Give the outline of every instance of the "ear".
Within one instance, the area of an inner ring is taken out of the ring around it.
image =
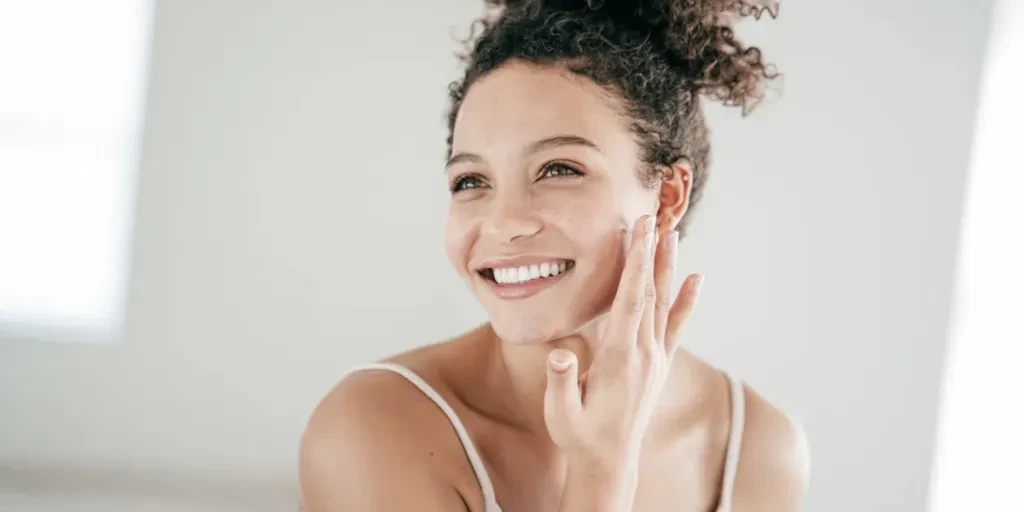
[[[659,235],[667,236],[679,223],[687,211],[689,204],[693,179],[691,165],[685,158],[681,158],[671,165],[662,168],[663,177],[660,184],[659,203],[657,213],[657,220]]]

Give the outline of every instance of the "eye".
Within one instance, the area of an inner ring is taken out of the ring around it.
[[[461,175],[454,180],[450,186],[450,190],[453,194],[463,190],[479,188],[484,185],[483,181],[476,175]]]
[[[543,168],[540,174],[541,179],[547,178],[569,176],[581,176],[584,174],[574,167],[567,164],[555,162],[547,165]]]

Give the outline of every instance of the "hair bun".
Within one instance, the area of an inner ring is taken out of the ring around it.
[[[671,55],[690,78],[691,88],[698,93],[708,96],[729,106],[739,106],[745,115],[764,98],[766,83],[777,76],[773,68],[763,63],[760,48],[745,45],[736,38],[733,25],[738,18],[749,17],[759,19],[767,12],[773,19],[778,16],[780,0],[651,0],[639,2],[645,11],[637,14],[646,15],[651,28]]]
[[[766,82],[776,77],[774,69],[763,62],[761,52],[757,47],[745,46],[735,36],[733,25],[738,18],[751,17],[758,20],[766,13],[774,19],[778,16],[781,0],[484,0],[487,5],[528,15],[544,12],[587,12],[621,27],[643,31],[654,37],[674,66],[682,70],[688,81],[690,89],[730,106],[740,106],[746,114],[763,98]]]
[[[773,18],[777,17],[780,1],[776,0],[636,0],[632,1],[612,0],[485,0],[486,4],[499,8],[520,9],[531,8],[558,11],[576,11],[585,9],[610,15],[625,21],[630,19],[643,21],[652,26],[665,25],[681,14],[691,19],[697,14],[703,24],[728,25],[734,16],[744,17],[752,16],[758,19],[765,13],[769,13]]]

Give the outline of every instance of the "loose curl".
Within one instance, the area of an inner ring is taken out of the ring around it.
[[[464,77],[449,86],[450,106],[447,118],[448,129],[447,148],[450,157],[456,116],[468,90],[475,81],[508,61],[518,60],[540,65],[561,65],[570,72],[586,77],[620,97],[621,107],[640,148],[638,177],[645,186],[653,187],[661,180],[662,169],[685,157],[692,169],[690,208],[701,198],[708,171],[710,150],[709,135],[700,102],[701,95],[740,109],[745,116],[763,99],[766,83],[778,76],[773,67],[764,63],[759,48],[746,46],[736,38],[733,28],[734,19],[749,16],[759,19],[766,12],[774,19],[778,14],[778,0],[485,0],[490,12],[475,21],[461,57],[466,66]],[[685,220],[676,228],[684,232]]]

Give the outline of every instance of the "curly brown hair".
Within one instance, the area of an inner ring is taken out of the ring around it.
[[[736,37],[732,26],[736,18],[751,16],[758,20],[766,12],[774,19],[778,14],[778,0],[485,0],[490,12],[475,21],[461,58],[466,64],[465,76],[449,86],[447,156],[451,156],[454,124],[463,100],[473,82],[509,61],[517,60],[539,65],[561,65],[570,72],[584,76],[617,95],[640,149],[638,177],[645,186],[653,187],[661,179],[662,169],[685,157],[692,168],[690,208],[699,201],[707,178],[710,151],[709,134],[700,103],[700,95],[740,108],[745,116],[763,98],[766,82],[778,76],[773,67],[764,63],[760,49],[744,45]],[[676,229],[684,231],[685,219]]]

